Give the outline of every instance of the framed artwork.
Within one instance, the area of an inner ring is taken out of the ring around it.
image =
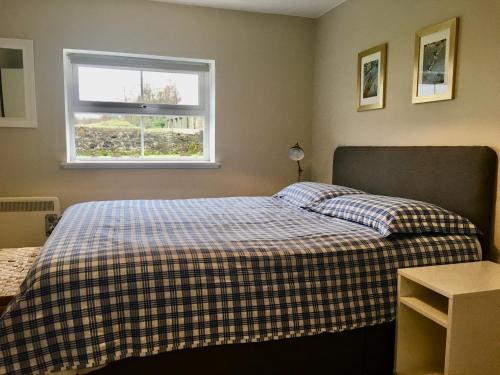
[[[385,43],[359,53],[358,58],[357,89],[357,110],[362,111],[385,108],[385,83],[387,48],[387,44]]]
[[[454,95],[455,66],[456,60],[458,18],[454,18],[441,23],[421,30],[416,33],[414,70],[412,103],[420,103],[453,99]]]

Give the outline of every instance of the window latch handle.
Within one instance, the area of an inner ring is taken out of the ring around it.
[[[141,106],[140,104],[140,108],[144,109],[147,108],[147,105],[142,104]]]

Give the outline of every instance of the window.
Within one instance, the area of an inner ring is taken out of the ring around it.
[[[214,105],[213,84],[214,62],[206,60],[185,60],[137,55],[113,54],[83,51],[65,50],[65,73],[68,145],[67,163],[145,163],[201,163],[214,162],[214,142],[213,119]]]

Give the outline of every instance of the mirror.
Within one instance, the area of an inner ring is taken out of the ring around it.
[[[33,42],[28,40],[10,39],[4,39],[0,38],[0,127],[37,127],[36,119],[35,92],[33,61]]]
[[[0,117],[4,117],[25,118],[24,76],[23,63],[23,53],[22,49],[0,48]]]

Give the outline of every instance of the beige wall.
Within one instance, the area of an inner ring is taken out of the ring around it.
[[[489,145],[500,152],[500,1],[493,0],[349,0],[317,21],[298,18],[169,5],[141,0],[0,0],[0,37],[34,39],[35,65],[39,129],[0,129],[0,196],[60,196],[64,207],[77,201],[132,198],[163,198],[269,194],[295,179],[295,165],[286,158],[286,149],[298,139],[309,153],[313,151],[312,162],[305,161],[315,180],[330,181],[332,150],[338,145]],[[216,155],[223,167],[218,170],[62,170],[58,164],[65,158],[65,138],[62,48],[87,49],[216,59],[217,65]],[[461,18],[456,99],[452,101],[417,105],[411,105],[414,31],[454,16]],[[361,113],[355,111],[356,56],[358,52],[383,42],[389,42],[387,101],[385,109]],[[500,248],[500,220],[497,220],[496,243]]]
[[[314,180],[330,181],[333,149],[339,145],[488,145],[500,153],[500,0],[349,0],[319,19],[317,30],[312,137],[313,155],[312,160]],[[456,99],[451,101],[412,105],[411,96],[415,32],[422,28],[450,18],[460,16],[458,60],[458,71],[456,83]],[[356,76],[357,52],[388,41],[387,94],[385,109],[358,113],[356,109]],[[496,221],[495,246],[500,248],[500,220]],[[497,204],[496,216],[500,218],[500,208]]]
[[[38,119],[39,129],[14,129],[0,128],[0,196],[59,196],[64,207],[77,201],[132,198],[160,198],[271,194],[295,179],[295,164],[287,159],[287,149],[298,140],[310,151],[310,133],[315,21],[300,18],[177,6],[141,0],[0,0],[0,37],[33,39],[34,45]],[[212,59],[216,60],[216,156],[223,166],[218,170],[62,170],[59,163],[65,159],[65,126],[62,48],[87,49]]]

